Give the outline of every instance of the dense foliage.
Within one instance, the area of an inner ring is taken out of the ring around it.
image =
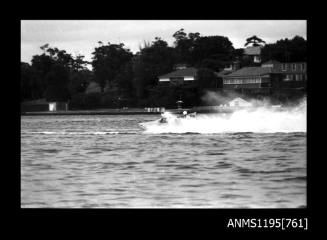
[[[307,57],[307,43],[305,39],[301,37],[297,36],[296,36],[292,39],[283,39],[279,40],[275,43],[271,44],[266,44],[262,49],[262,60],[265,61],[273,59],[282,62],[298,62],[305,61],[307,60],[306,55]]]
[[[94,49],[92,61],[87,63],[82,55],[73,56],[65,51],[46,44],[40,47],[43,53],[32,57],[31,64],[21,62],[21,95],[22,101],[44,98],[48,101],[70,101],[70,109],[116,108],[125,107],[156,107],[160,106],[171,107],[176,107],[176,101],[182,97],[185,106],[192,106],[201,104],[201,96],[206,89],[219,89],[223,85],[218,81],[216,73],[236,60],[241,61],[241,67],[248,66],[252,64],[242,57],[244,48],[235,49],[229,39],[224,36],[201,36],[199,32],[186,34],[183,28],[173,34],[174,46],[169,46],[166,41],[158,37],[140,47],[139,51],[134,54],[121,43],[115,44],[98,42],[98,46]],[[297,36],[292,39],[283,39],[271,44],[264,45],[264,41],[256,36],[246,39],[245,45],[262,46],[262,61],[273,59],[283,62],[306,61],[306,40],[301,37]],[[158,83],[158,76],[173,71],[176,64],[184,64],[198,68],[198,80],[194,86],[163,86]],[[96,82],[101,87],[99,92],[85,91],[91,82]],[[92,70],[88,70],[87,66],[92,66]]]

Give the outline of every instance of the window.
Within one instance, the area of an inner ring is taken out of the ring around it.
[[[254,62],[256,63],[260,63],[261,61],[261,60],[260,56],[254,56]]]
[[[301,70],[305,70],[305,64],[303,62],[301,65]]]
[[[296,65],[297,64],[293,63],[292,68],[293,71],[297,70],[296,69]]]
[[[282,65],[282,71],[286,71],[286,64],[284,62]]]
[[[284,77],[284,81],[292,81],[292,79],[293,79],[291,74],[287,74],[285,78]]]

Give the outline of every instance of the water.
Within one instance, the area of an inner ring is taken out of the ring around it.
[[[255,132],[247,131],[225,132],[221,131],[194,133],[184,124],[185,132],[173,132],[176,126],[165,127],[160,133],[157,127],[153,133],[139,128],[139,123],[158,119],[158,116],[141,115],[129,116],[21,116],[21,207],[67,208],[72,207],[102,208],[129,207],[149,207],[244,208],[293,208],[306,206],[306,131],[263,131]],[[197,125],[204,125],[209,122],[201,122]]]

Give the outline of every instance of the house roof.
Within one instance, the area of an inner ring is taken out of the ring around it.
[[[251,46],[253,47],[248,47],[244,49],[244,55],[260,55],[261,53],[261,46]]]
[[[245,103],[249,103],[249,102],[239,97],[238,97],[234,99],[229,102],[235,102],[236,101]]]
[[[188,67],[190,68],[181,69],[171,72],[170,73],[159,76],[159,78],[167,78],[178,77],[191,76],[195,76],[197,72],[197,69],[193,67]]]
[[[178,63],[180,64],[175,64],[174,67],[175,68],[183,67],[187,68],[188,65],[184,63]]]
[[[229,70],[223,70],[221,71],[217,73],[216,72],[216,76],[221,77],[223,77],[233,72]]]
[[[272,73],[273,73],[273,68],[269,67],[245,67],[238,70],[231,73],[232,74],[225,75],[226,78],[231,77],[239,77],[254,76],[258,76],[267,74]]]

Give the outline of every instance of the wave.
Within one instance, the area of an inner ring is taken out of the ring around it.
[[[136,134],[139,132],[135,131],[122,131],[124,132],[116,131],[104,131],[86,132],[64,132],[66,131],[59,132],[41,131],[39,132],[22,132],[22,134],[36,134],[53,135],[109,135],[126,134]]]
[[[152,133],[156,134],[161,133],[200,133],[204,134],[219,133],[251,132],[256,133],[275,133],[279,132],[284,133],[296,132],[299,133],[306,132],[306,115],[307,111],[306,104],[305,100],[297,106],[290,108],[282,108],[278,109],[270,107],[260,107],[253,109],[241,109],[229,114],[208,114],[198,115],[194,118],[178,118],[174,115],[168,112],[163,113],[167,120],[167,123],[161,124],[156,121],[143,124],[145,129],[144,133]]]

